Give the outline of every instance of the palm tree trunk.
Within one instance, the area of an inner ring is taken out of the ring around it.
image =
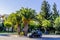
[[[28,30],[28,23],[24,24],[24,35],[27,36]]]
[[[18,23],[17,28],[18,35],[20,35],[20,25]]]

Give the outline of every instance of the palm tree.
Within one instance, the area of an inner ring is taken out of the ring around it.
[[[25,8],[22,7],[20,10],[21,13],[23,18],[22,20],[24,24],[24,31],[25,37],[27,35],[28,31],[28,25],[31,20],[33,20],[33,18],[34,18],[36,14],[35,10],[33,10],[30,8],[31,9]]]
[[[20,13],[20,11],[16,11],[16,21],[17,29],[18,35],[20,35],[20,31],[22,19],[22,17]]]

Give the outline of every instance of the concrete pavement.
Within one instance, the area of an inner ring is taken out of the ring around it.
[[[0,36],[0,40],[41,40],[38,38],[30,38],[24,37],[12,36]]]

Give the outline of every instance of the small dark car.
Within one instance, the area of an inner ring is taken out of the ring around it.
[[[39,30],[33,30],[32,32],[27,35],[28,37],[32,38],[37,37],[41,38],[42,36],[42,32]]]

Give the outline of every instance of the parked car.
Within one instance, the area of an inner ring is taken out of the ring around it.
[[[37,37],[41,38],[42,36],[42,32],[39,30],[33,30],[32,32],[27,35],[28,37],[32,38]]]

